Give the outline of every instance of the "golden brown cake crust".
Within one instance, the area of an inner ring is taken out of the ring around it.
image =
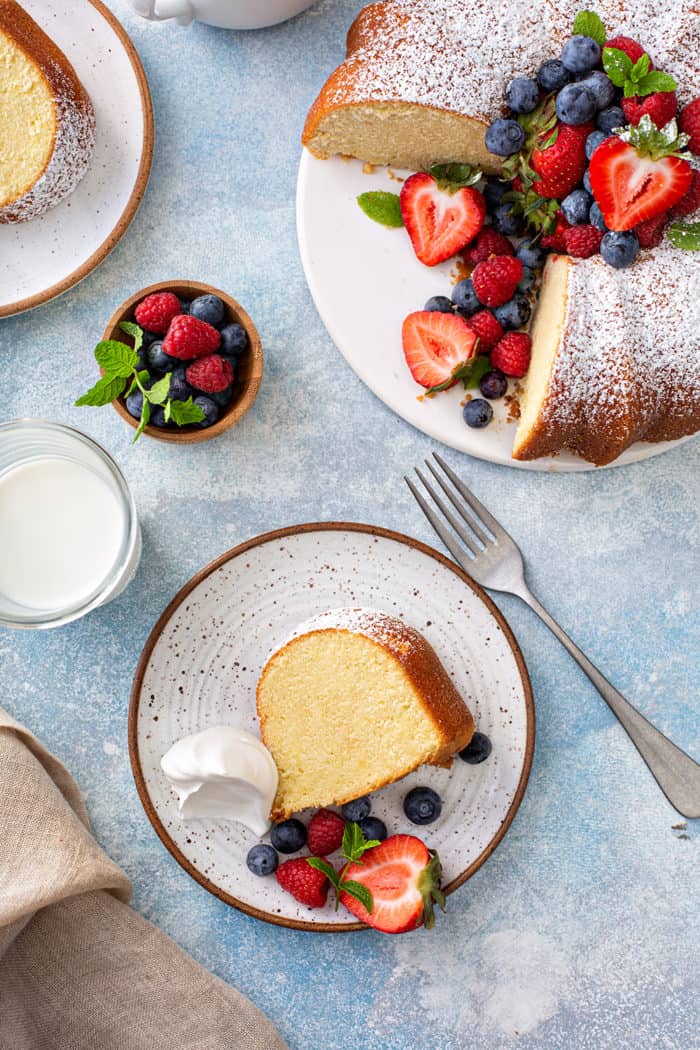
[[[19,198],[0,209],[0,223],[21,222],[40,214],[69,194],[84,174],[94,147],[95,119],[91,101],[67,57],[22,7],[14,0],[0,0],[0,30],[39,68],[51,91],[55,107],[56,131],[53,148],[45,169],[31,187]]]

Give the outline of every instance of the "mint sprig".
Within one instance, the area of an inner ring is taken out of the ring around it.
[[[573,34],[586,36],[592,38],[601,48],[604,44],[606,39],[606,33],[604,25],[598,14],[592,11],[584,10],[577,15],[574,21],[573,28]]]
[[[150,420],[152,406],[163,407],[166,419],[182,425],[204,421],[205,416],[201,408],[194,403],[191,395],[186,401],[170,399],[169,394],[172,372],[152,383],[148,370],[138,368],[139,352],[143,342],[143,331],[139,325],[131,322],[121,322],[119,327],[134,340],[133,348],[118,340],[105,340],[98,343],[93,353],[103,375],[92,388],[75,401],[75,405],[100,407],[110,403],[123,395],[127,398],[138,389],[142,394],[143,399],[141,416],[133,440],[137,441]]]
[[[400,207],[399,195],[386,191],[367,191],[357,196],[357,202],[362,211],[372,220],[384,226],[398,228],[404,225]]]
[[[327,860],[316,857],[306,858],[309,865],[326,875],[334,888],[336,897],[334,910],[338,910],[341,892],[345,892],[359,901],[368,913],[372,912],[374,904],[371,892],[367,887],[355,880],[345,878],[351,863],[361,863],[361,859],[366,851],[381,844],[377,839],[368,840],[357,823],[348,822],[345,826],[342,842],[341,851],[346,863],[338,873]]]
[[[674,78],[670,75],[657,70],[650,70],[650,58],[645,52],[634,64],[625,52],[615,48],[604,47],[602,53],[603,67],[609,78],[615,86],[623,89],[623,93],[626,98],[634,96],[643,97],[658,92],[671,92],[676,90],[678,86]]]
[[[671,224],[668,229],[667,234],[668,239],[674,247],[691,251],[700,251],[700,222],[696,221],[691,223],[678,221]]]

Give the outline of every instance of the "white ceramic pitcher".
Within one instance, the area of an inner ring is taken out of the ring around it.
[[[131,0],[132,5],[138,14],[147,19],[158,21],[174,19],[181,25],[188,25],[195,19],[214,26],[230,29],[254,29],[276,24],[288,19],[309,7],[314,0]]]

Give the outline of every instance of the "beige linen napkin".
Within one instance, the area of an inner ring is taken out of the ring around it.
[[[243,995],[203,970],[171,940],[127,906],[131,886],[126,876],[104,853],[91,835],[87,813],[76,785],[64,766],[49,754],[35,738],[0,708],[0,1050],[229,1050],[285,1050],[286,1045],[269,1021]]]

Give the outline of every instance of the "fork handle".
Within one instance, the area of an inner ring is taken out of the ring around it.
[[[694,819],[700,817],[700,765],[664,735],[615,689],[570,638],[525,586],[522,591],[517,592],[518,596],[530,606],[567,650],[595,686],[634,744],[671,805],[686,818]]]

